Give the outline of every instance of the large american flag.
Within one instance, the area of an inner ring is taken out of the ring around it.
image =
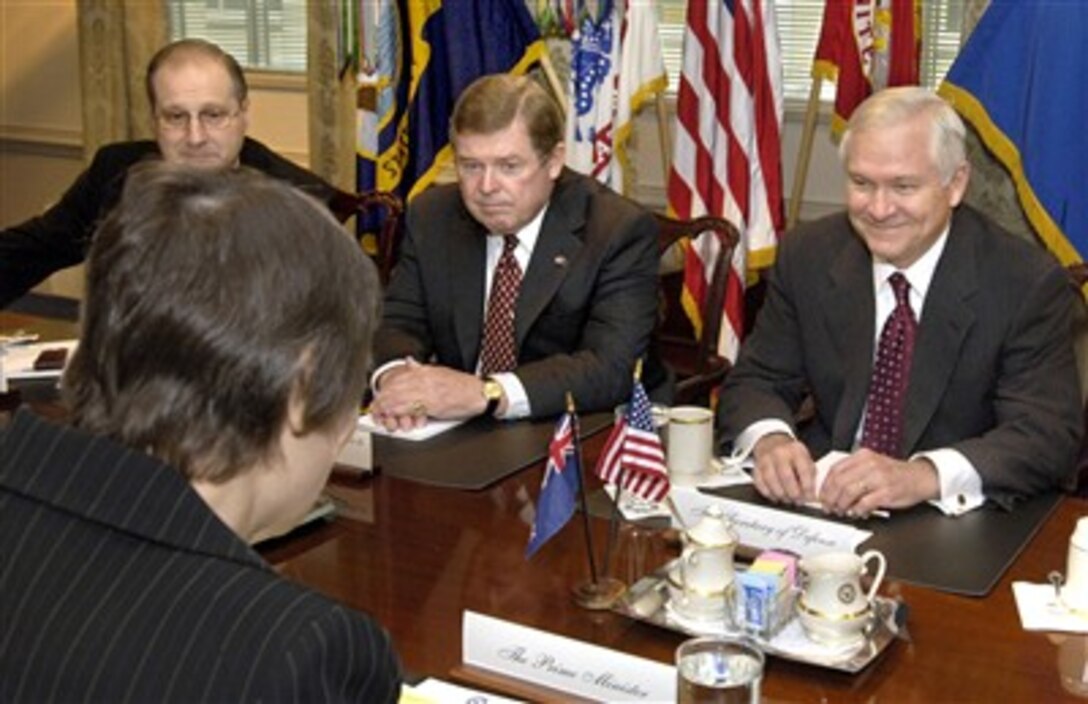
[[[603,449],[595,470],[596,474],[607,484],[619,484],[621,488],[648,501],[661,501],[668,493],[670,487],[663,448],[652,419],[650,403],[642,383],[637,380],[625,415],[617,421]]]
[[[667,191],[670,210],[682,220],[708,214],[723,217],[737,226],[742,238],[733,256],[727,290],[723,322],[717,348],[722,355],[734,361],[743,332],[744,291],[747,272],[770,266],[784,224],[780,146],[783,106],[780,51],[773,2],[762,0],[708,0],[688,3],[683,62],[677,102],[677,127]],[[706,264],[718,256],[718,239],[706,233],[685,249],[684,305],[700,335],[703,323],[700,312],[710,279]]]

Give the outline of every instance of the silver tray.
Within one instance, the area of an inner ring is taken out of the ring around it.
[[[724,616],[721,620],[701,620],[683,617],[669,606],[668,574],[671,564],[667,564],[630,587],[625,595],[612,607],[613,611],[637,620],[688,635],[723,635],[749,638],[766,654],[797,662],[850,673],[859,672],[876,659],[887,647],[897,634],[896,612],[900,605],[897,601],[879,596],[875,597],[872,622],[861,644],[839,648],[816,643],[805,635],[798,619],[793,615],[774,635],[764,638],[726,624]]]

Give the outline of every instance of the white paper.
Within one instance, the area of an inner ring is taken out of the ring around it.
[[[738,534],[741,544],[761,549],[786,549],[803,557],[827,552],[844,551],[855,552],[858,546],[871,537],[872,533],[849,525],[700,493],[696,490],[674,487],[671,495],[685,524],[694,525],[708,506],[718,504],[730,520]]]
[[[1088,633],[1088,616],[1074,613],[1061,604],[1052,584],[1036,584],[1020,581],[1012,583],[1013,590],[1023,629],[1031,631],[1058,631],[1080,633]]]
[[[73,339],[40,343],[7,345],[3,349],[3,363],[4,375],[8,380],[27,379],[37,379],[60,378],[63,369],[47,370],[40,371],[34,370],[34,363],[41,352],[47,349],[62,348],[67,349],[69,360],[79,341]]]
[[[670,702],[676,698],[676,671],[671,666],[466,610],[463,615],[463,660],[466,664],[591,700],[618,701]]]
[[[403,684],[399,704],[422,704],[426,703],[441,704],[518,704],[518,700],[511,699],[487,692],[468,688],[433,678],[429,678],[413,686]]]
[[[699,476],[699,480],[694,484],[694,488],[719,488],[749,484],[753,483],[752,477],[742,468],[742,463],[724,457],[712,460],[711,470]],[[620,499],[619,509],[621,514],[626,520],[635,521],[658,517],[669,517],[671,514],[664,502],[650,502],[624,491]],[[615,499],[616,491],[615,485],[607,485],[605,490],[609,497]]]
[[[430,419],[421,427],[406,431],[402,430],[394,431],[387,430],[384,426],[374,420],[371,414],[367,413],[358,418],[358,428],[374,434],[412,441],[419,441],[426,440],[449,430],[463,423],[465,419],[457,420],[442,420]]]

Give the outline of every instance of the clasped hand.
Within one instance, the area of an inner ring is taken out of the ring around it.
[[[783,434],[773,434],[760,438],[753,452],[756,463],[753,479],[759,493],[772,501],[799,505],[815,501],[829,514],[863,517],[880,508],[905,508],[939,496],[939,484],[935,467],[926,459],[900,460],[865,449],[860,449],[834,464],[817,492],[817,468],[807,448],[800,441]]]
[[[423,365],[409,358],[406,364],[390,369],[379,378],[380,385],[370,409],[373,418],[389,430],[409,430],[424,425],[428,417],[438,419],[457,419],[475,416],[482,412],[487,405],[482,393],[482,381],[474,375],[438,365]]]

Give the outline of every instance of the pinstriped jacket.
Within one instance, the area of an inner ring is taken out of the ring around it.
[[[21,410],[0,441],[0,701],[270,701],[395,701],[399,692],[399,667],[385,631],[370,619],[278,576],[264,560],[218,519],[178,472],[154,459],[102,438],[52,424]]]

